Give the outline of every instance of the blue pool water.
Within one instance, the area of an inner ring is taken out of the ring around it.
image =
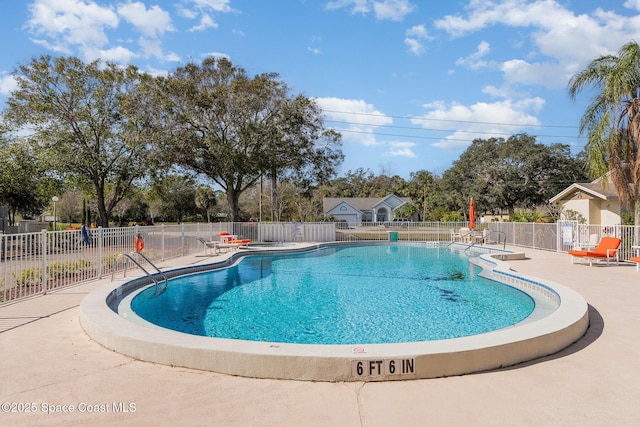
[[[131,306],[138,316],[163,327],[191,334],[215,337],[259,341],[313,344],[363,344],[409,342],[447,339],[478,334],[510,326],[523,320],[533,311],[535,303],[529,295],[512,287],[477,276],[479,269],[464,256],[446,249],[406,245],[360,245],[344,247],[331,247],[300,254],[247,256],[236,267],[179,277],[169,281],[166,292],[156,297],[152,286],[133,298]]]

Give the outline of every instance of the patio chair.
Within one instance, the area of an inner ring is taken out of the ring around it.
[[[614,237],[603,237],[595,248],[591,250],[571,250],[568,252],[571,256],[571,262],[573,265],[574,259],[581,258],[589,260],[589,266],[591,266],[594,259],[600,260],[605,259],[608,265],[610,259],[615,259],[617,265],[619,262],[619,257],[618,255],[621,239]]]
[[[592,249],[598,246],[599,241],[599,237],[598,234],[591,234],[590,233],[588,242],[584,243],[578,243],[572,248],[575,250],[580,250],[587,251]]]
[[[471,241],[471,232],[469,228],[467,227],[461,227],[459,230],[460,240],[465,243],[470,243]]]
[[[248,244],[253,240],[249,239],[238,239],[236,235],[231,235],[229,232],[223,231],[219,233],[219,235],[221,244],[239,245],[241,247],[248,248]]]
[[[634,255],[632,255],[629,259],[630,262],[634,262],[636,265],[636,272],[640,271],[640,245],[634,245],[633,244],[632,249],[634,251]]]
[[[486,244],[490,243],[488,239],[489,235],[491,234],[491,230],[487,229],[483,229],[481,234],[478,234],[474,235],[474,239],[476,243],[479,243],[483,245]]]
[[[197,240],[205,246],[205,254],[210,255],[217,255],[219,252],[219,247],[218,249],[219,242],[215,241],[207,241],[203,238],[201,237],[197,237]]]
[[[457,233],[454,228],[450,229],[451,237],[451,241],[454,242],[460,241],[461,237],[461,235],[459,231]]]

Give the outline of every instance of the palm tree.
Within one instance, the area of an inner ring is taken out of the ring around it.
[[[640,225],[640,85],[640,46],[633,41],[624,45],[616,55],[607,55],[599,57],[590,62],[585,69],[574,75],[569,82],[569,94],[572,99],[585,88],[592,87],[600,90],[593,99],[581,119],[580,126],[580,133],[589,135],[586,147],[587,160],[589,172],[595,177],[601,176],[608,172],[622,202],[634,205],[635,224]]]

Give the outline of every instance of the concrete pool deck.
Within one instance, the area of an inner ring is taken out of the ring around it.
[[[89,293],[106,282],[92,282],[0,307],[0,403],[12,404],[23,413],[0,412],[0,422],[9,425],[58,425],[103,424],[134,425],[314,426],[464,425],[485,426],[600,426],[604,425],[635,426],[640,422],[640,308],[640,276],[633,265],[571,265],[567,254],[524,249],[528,259],[509,261],[514,270],[565,285],[579,292],[590,305],[590,328],[581,340],[559,353],[512,367],[484,373],[436,379],[367,383],[320,383],[301,381],[251,379],[142,362],[105,349],[87,336],[79,325],[79,303]],[[163,262],[163,269],[207,260],[199,257]],[[74,412],[44,414],[43,409],[62,410],[73,408]],[[36,413],[24,413],[25,405],[30,403]]]

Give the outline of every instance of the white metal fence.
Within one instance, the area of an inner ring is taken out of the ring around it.
[[[305,224],[299,223],[208,223],[183,225],[92,229],[88,242],[84,240],[80,230],[10,234],[0,234],[0,304],[42,293],[65,286],[110,275],[119,254],[133,252],[136,236],[140,235],[144,243],[144,254],[152,263],[204,251],[204,247],[196,238],[201,237],[207,240],[219,240],[219,232],[223,231],[258,242],[310,241],[324,242],[335,240],[335,225],[331,223]],[[126,263],[119,263],[117,268],[122,268]]]
[[[250,223],[216,223],[183,225],[93,229],[88,243],[83,240],[80,230],[11,234],[0,234],[0,304],[77,283],[111,275],[117,255],[134,251],[135,236],[140,234],[145,244],[144,253],[153,263],[205,251],[205,247],[196,239],[219,240],[218,232],[224,231],[258,242],[318,242],[384,240],[419,241],[451,241],[453,233],[468,223],[415,222],[396,227],[388,227],[381,223],[366,223],[357,227],[347,227],[342,223]],[[598,238],[606,235],[620,237],[622,241],[620,259],[628,259],[632,254],[632,245],[640,244],[639,227],[586,225],[569,222],[553,224],[495,222],[478,225],[477,231],[489,229],[487,242],[563,252],[589,241],[592,235]]]

